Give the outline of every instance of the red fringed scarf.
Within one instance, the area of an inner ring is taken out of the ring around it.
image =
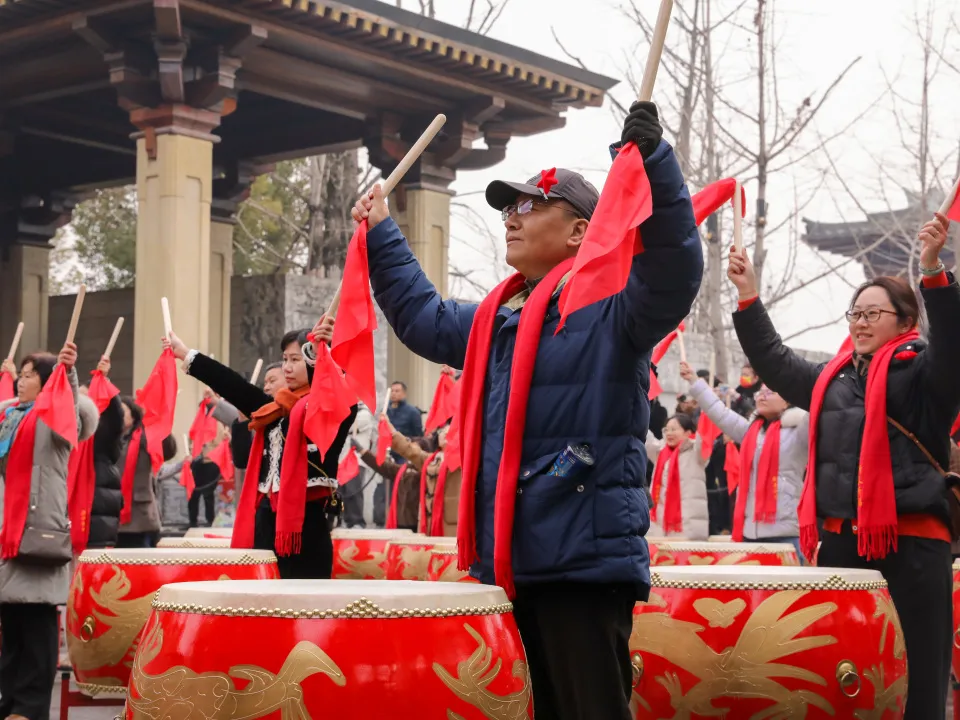
[[[81,554],[86,548],[89,537],[89,524],[96,484],[96,475],[94,459],[94,437],[81,442],[71,451],[68,462],[67,482],[68,490],[68,513],[70,520],[71,540],[75,554]]]
[[[28,514],[38,416],[34,406],[20,422],[8,453],[4,479],[5,484],[4,491],[3,525],[0,531],[0,554],[5,561],[17,557]],[[1,422],[7,411],[0,415]]]
[[[393,484],[390,503],[385,526],[388,529],[396,529],[398,524],[398,507],[399,487],[407,467],[407,464],[402,464],[396,474]]]
[[[448,472],[448,468],[446,456],[443,457],[440,466],[434,496],[432,510],[430,536],[444,536],[445,488]]]
[[[515,596],[512,565],[512,541],[516,496],[528,399],[541,332],[551,297],[563,277],[574,265],[571,257],[553,269],[535,288],[524,305],[517,332],[510,379],[510,391],[504,431],[504,442],[497,478],[494,514],[494,568],[496,583],[502,587],[510,599]],[[475,493],[482,455],[483,397],[495,318],[500,307],[527,287],[523,275],[515,274],[496,287],[481,303],[475,315],[467,346],[459,411],[461,420],[462,486],[458,511],[458,569],[466,571],[477,558],[476,537]]]
[[[123,506],[120,516],[120,525],[128,525],[132,519],[133,492],[137,465],[139,459],[143,432],[142,428],[137,428],[131,434],[127,447],[121,483],[121,489],[123,501]]]
[[[426,503],[427,475],[428,468],[440,451],[438,450],[427,456],[420,471],[419,507],[418,532],[428,533],[428,523]],[[436,497],[434,494],[434,502]]]
[[[760,458],[754,495],[754,522],[769,524],[776,522],[778,492],[779,458],[781,422],[777,420],[768,427],[765,436]],[[741,446],[738,485],[742,490],[738,496],[734,512],[733,541],[742,542],[750,482],[759,434],[764,424],[763,418],[757,418],[748,429]]]
[[[265,444],[266,427],[288,415],[299,400],[311,391],[308,385],[295,391],[282,388],[277,392],[273,402],[268,403],[254,413],[248,426],[254,433],[235,519],[234,529],[231,539],[231,548],[252,549],[255,535],[255,520],[259,494],[260,472]]]
[[[673,532],[682,533],[681,485],[679,464],[681,444],[673,448],[666,446],[659,453],[653,476],[651,493],[653,502],[653,507],[651,511],[651,518],[658,522],[658,513],[664,480],[664,469],[669,464],[666,481],[667,491],[667,497],[663,509],[663,519],[661,523],[664,533]]]
[[[740,453],[735,443],[731,440],[725,444],[725,451],[724,470],[727,476],[728,490],[728,494],[732,495],[738,487],[740,471]]]
[[[865,422],[861,444],[857,485],[857,498],[858,554],[868,561],[885,557],[889,551],[897,549],[897,529],[898,523],[887,422],[887,379],[890,363],[898,346],[919,338],[919,332],[913,330],[887,343],[874,354],[869,366],[865,399]],[[852,362],[853,351],[845,345],[841,352],[830,361],[818,378],[813,392],[810,414],[808,465],[798,510],[799,514],[801,548],[808,559],[813,559],[818,540],[816,496],[817,447],[819,418],[827,388],[839,371]]]

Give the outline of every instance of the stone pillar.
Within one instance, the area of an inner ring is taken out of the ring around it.
[[[230,363],[230,320],[231,298],[231,280],[233,273],[232,241],[234,225],[232,220],[215,217],[211,219],[210,236],[209,315],[209,337],[206,347],[217,359],[225,364]]]
[[[449,235],[451,191],[411,183],[391,197],[392,213],[427,276],[443,296],[447,295]],[[425,411],[429,409],[439,377],[440,367],[416,355],[403,346],[391,329],[389,334],[388,355],[388,381],[401,380],[408,385],[408,401]]]
[[[210,305],[210,213],[212,182],[212,149],[216,138],[208,132],[219,123],[219,115],[176,105],[131,112],[131,120],[145,131],[137,135],[137,182],[138,204],[134,347],[134,384],[139,388],[145,382],[158,357],[163,329],[160,299],[167,296],[170,306],[174,331],[190,347],[208,352]],[[179,445],[190,424],[201,396],[201,384],[181,376],[174,431]]]
[[[16,360],[37,350],[49,350],[55,353],[59,348],[49,348],[47,342],[50,246],[24,244],[17,242],[4,245],[0,255],[0,307],[4,308],[0,316],[0,355],[6,356],[19,322],[25,322]]]

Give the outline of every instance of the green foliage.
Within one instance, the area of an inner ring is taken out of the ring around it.
[[[132,287],[135,278],[137,201],[135,189],[129,187],[94,191],[93,197],[78,204],[73,212],[71,225],[74,237],[74,248],[81,265],[91,271],[84,274],[89,290],[105,290]]]

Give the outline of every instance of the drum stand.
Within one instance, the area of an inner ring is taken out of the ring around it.
[[[121,707],[126,704],[124,698],[99,698],[88,696],[81,692],[71,690],[70,685],[72,677],[72,669],[61,669],[60,720],[68,720],[70,707]]]

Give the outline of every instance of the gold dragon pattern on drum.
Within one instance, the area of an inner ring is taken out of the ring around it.
[[[361,550],[354,542],[341,548],[339,555],[339,559],[348,571],[335,573],[335,579],[383,579],[384,575],[383,564],[386,558],[386,552],[370,552],[370,559],[362,560],[354,559],[360,554]]]
[[[631,650],[657,655],[697,678],[698,682],[685,693],[678,675],[669,671],[655,680],[668,691],[675,714],[670,720],[691,720],[693,714],[719,718],[726,711],[712,702],[725,696],[748,697],[769,700],[775,704],[763,713],[766,718],[806,717],[806,707],[813,705],[833,716],[833,706],[818,693],[810,690],[790,690],[774,679],[780,677],[806,681],[824,687],[828,683],[823,677],[806,669],[779,662],[783,657],[837,643],[836,637],[826,635],[796,637],[802,632],[837,609],[833,602],[822,603],[785,614],[796,601],[806,595],[809,591],[781,591],[763,600],[749,617],[735,645],[719,653],[704,642],[700,635],[705,629],[702,625],[676,619],[664,612],[635,613],[630,644]],[[642,698],[636,698],[648,709]]]
[[[526,663],[518,659],[513,662],[512,676],[523,682],[522,689],[501,697],[489,691],[488,687],[498,676],[502,667],[502,657],[493,661],[492,653],[483,637],[466,622],[463,627],[477,643],[478,647],[468,658],[457,664],[457,677],[452,676],[440,663],[434,663],[433,669],[442,682],[462,700],[479,710],[489,720],[526,720],[531,697],[530,679]],[[448,708],[446,720],[464,720],[463,716]]]
[[[428,548],[403,547],[400,553],[400,557],[403,564],[401,571],[402,580],[420,580],[425,579],[432,551]]]
[[[149,593],[141,597],[128,599],[131,583],[127,575],[120,567],[112,565],[113,576],[104,582],[98,590],[90,588],[90,596],[93,602],[103,610],[96,608],[81,622],[77,614],[76,605],[77,598],[83,594],[83,582],[80,572],[75,573],[67,610],[70,616],[81,628],[81,632],[91,634],[89,640],[67,632],[68,651],[74,668],[83,671],[119,664],[136,647],[137,637],[148,618],[154,593]],[[93,636],[98,623],[108,628],[103,634]]]
[[[228,673],[216,672],[198,673],[184,666],[176,666],[153,676],[143,668],[160,654],[163,642],[163,629],[156,622],[143,639],[140,652],[136,655],[126,702],[133,720],[152,720],[171,718],[178,720],[254,720],[280,710],[282,720],[310,720],[311,716],[306,707],[301,682],[318,673],[326,674],[337,686],[344,686],[347,680],[340,668],[323,650],[310,641],[301,641],[293,648],[284,661],[279,672],[274,674],[256,665],[234,665]],[[243,690],[237,690],[234,680],[247,681]]]
[[[470,576],[468,572],[459,570],[456,562],[450,563],[441,569],[437,567],[445,563],[444,557],[431,555],[429,562],[429,574],[436,574],[436,582],[459,582],[464,578]]]

